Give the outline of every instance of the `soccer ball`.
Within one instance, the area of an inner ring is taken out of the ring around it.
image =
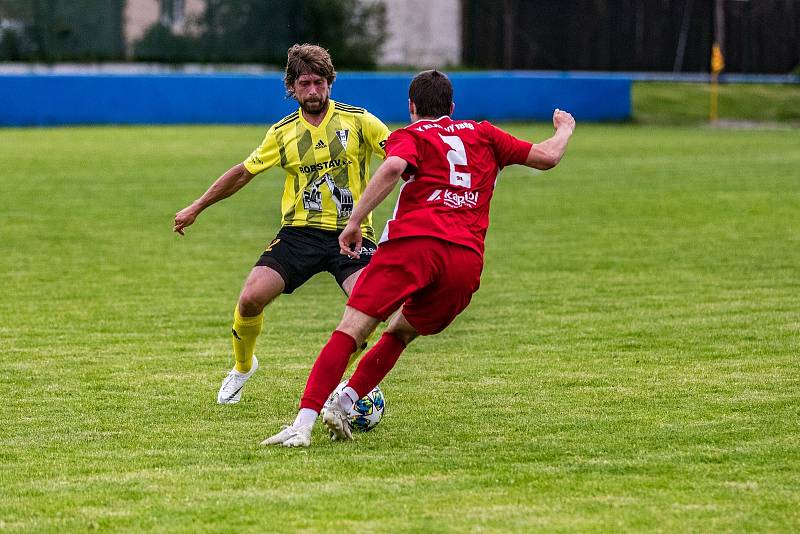
[[[385,406],[385,398],[383,393],[377,385],[372,391],[357,401],[348,413],[348,420],[352,429],[363,431],[368,431],[375,427],[380,421],[384,412]],[[348,383],[343,380],[337,387],[326,402],[323,408],[323,412],[328,408],[336,395],[341,393]]]

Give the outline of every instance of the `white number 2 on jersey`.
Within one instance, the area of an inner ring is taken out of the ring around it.
[[[456,165],[466,166],[468,163],[465,148],[462,140],[457,136],[446,136],[439,134],[442,140],[452,148],[447,153],[447,157],[450,167],[450,184],[461,187],[471,188],[471,174],[467,172],[460,172],[456,171]]]

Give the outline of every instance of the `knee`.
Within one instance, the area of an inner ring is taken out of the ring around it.
[[[418,332],[409,325],[405,324],[390,324],[385,331],[385,333],[391,334],[402,342],[407,346],[419,335]]]
[[[358,347],[361,347],[370,333],[370,330],[348,321],[342,320],[337,327],[336,330],[345,333],[354,339]]]
[[[243,317],[253,317],[260,314],[268,303],[263,297],[256,292],[246,287],[242,292],[239,299],[238,306],[239,314]]]
[[[344,316],[336,329],[347,334],[355,339],[357,346],[361,346],[379,323],[379,320],[347,306],[346,305]]]

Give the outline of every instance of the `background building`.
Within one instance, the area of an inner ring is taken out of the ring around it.
[[[458,65],[462,63],[462,15],[461,0],[441,0],[434,2],[427,0],[403,0],[386,2],[386,23],[387,37],[378,62],[383,65],[396,65],[416,67]]]

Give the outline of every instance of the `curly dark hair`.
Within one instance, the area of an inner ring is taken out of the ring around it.
[[[326,49],[316,45],[306,43],[302,44],[294,44],[288,51],[288,56],[284,79],[284,83],[289,96],[295,95],[292,88],[295,81],[304,74],[314,74],[326,78],[329,84],[333,83],[336,77],[336,73],[329,53]]]

